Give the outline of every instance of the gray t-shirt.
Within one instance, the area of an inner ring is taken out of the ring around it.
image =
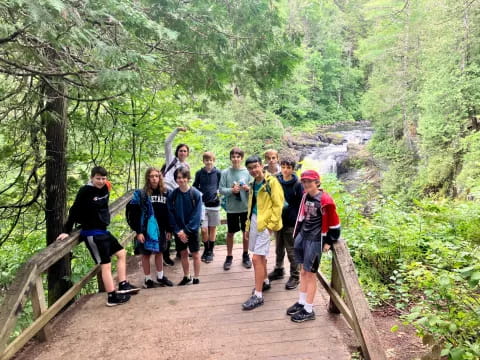
[[[226,202],[226,209],[227,213],[240,213],[248,211],[248,194],[245,190],[241,189],[239,194],[234,194],[232,191],[232,187],[235,182],[240,185],[244,184],[248,185],[251,180],[251,178],[246,168],[236,169],[232,167],[222,171],[222,173],[219,188],[221,194],[225,196]]]

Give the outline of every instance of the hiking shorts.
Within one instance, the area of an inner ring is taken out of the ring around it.
[[[198,232],[194,232],[196,233],[187,233],[188,240],[187,243],[183,243],[175,234],[175,239],[176,251],[179,252],[184,250],[189,249],[190,253],[198,252],[200,250],[200,246],[199,241]]]
[[[294,246],[295,256],[295,260],[297,264],[302,264],[304,270],[309,272],[316,273],[319,267],[321,257],[322,245],[322,241],[314,241],[304,238],[300,232],[295,239]]]
[[[270,232],[266,229],[258,233],[257,226],[257,218],[254,213],[251,218],[251,222],[249,234],[249,249],[252,253],[257,255],[268,256],[270,244]]]
[[[123,248],[115,237],[109,233],[106,234],[89,236],[81,236],[81,240],[85,241],[85,243],[92,257],[96,264],[109,264],[111,261],[111,256],[123,249]]]
[[[218,210],[214,210],[210,208],[203,207],[202,210],[202,221],[201,226],[202,228],[213,227],[220,225],[220,212],[218,208]]]
[[[246,227],[247,213],[248,212],[244,212],[240,213],[227,213],[227,232],[230,233],[235,233],[239,231],[245,232]]]

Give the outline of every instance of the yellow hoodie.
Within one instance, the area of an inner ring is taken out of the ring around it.
[[[265,178],[263,183],[258,192],[256,204],[257,206],[257,227],[258,233],[267,229],[274,231],[278,231],[283,227],[282,220],[282,211],[284,204],[284,196],[283,189],[276,177],[265,173]],[[248,200],[248,213],[246,225],[246,231],[248,232],[250,228],[250,220],[252,209],[252,203],[254,190],[253,189],[254,181],[250,183],[250,188]]]

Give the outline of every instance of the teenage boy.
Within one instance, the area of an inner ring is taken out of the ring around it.
[[[265,162],[267,163],[264,168],[265,171],[272,175],[279,175],[280,173],[280,165],[277,163],[279,162],[278,151],[277,151],[273,149],[267,149],[264,154]]]
[[[59,234],[56,240],[60,241],[68,237],[73,228],[74,224],[79,224],[81,228],[80,237],[80,241],[84,241],[92,257],[96,264],[100,264],[103,283],[107,294],[107,306],[113,306],[120,305],[130,300],[130,294],[138,293],[139,288],[131,285],[127,280],[126,273],[126,252],[114,236],[107,231],[107,227],[110,223],[110,213],[108,205],[109,199],[109,188],[107,180],[107,171],[102,167],[96,166],[91,171],[91,175],[90,182],[80,188],[76,196],[74,203],[70,209],[68,218],[65,224],[63,233]],[[117,272],[119,284],[117,292],[115,288],[111,269],[111,255],[117,256]]]
[[[245,226],[247,217],[249,184],[250,178],[249,173],[242,165],[244,154],[243,150],[236,147],[230,151],[230,158],[232,166],[222,172],[220,183],[220,192],[225,198],[225,208],[227,215],[227,235],[226,239],[227,245],[227,255],[224,264],[224,270],[230,270],[233,259],[233,254],[232,256],[234,235],[238,231],[242,231],[243,246],[242,265],[247,269],[251,268],[252,264],[248,252],[248,240],[245,230]]]
[[[174,154],[172,148],[173,141],[176,135],[180,132],[186,132],[186,127],[176,127],[167,138],[164,145],[165,153],[165,163],[161,170],[161,172],[164,178],[164,182],[168,190],[173,190],[178,187],[174,177],[174,172],[181,167],[189,168],[189,164],[186,162],[189,155],[189,145],[182,143],[177,145]],[[166,248],[163,253],[164,263],[169,266],[173,266],[174,262],[170,257],[170,247],[171,243],[168,239],[166,246]]]
[[[220,213],[219,186],[221,176],[221,172],[216,168],[214,167],[215,157],[212,152],[205,152],[203,155],[203,162],[205,166],[196,173],[194,182],[192,186],[199,190],[202,194],[203,209],[202,214],[201,232],[204,249],[201,260],[207,263],[212,262],[214,254],[213,251],[216,238],[216,228],[220,223]]]
[[[296,164],[295,159],[286,157],[281,159],[281,174],[278,175],[277,178],[282,186],[285,199],[282,215],[283,228],[275,234],[276,248],[276,263],[275,268],[268,276],[270,281],[281,279],[284,277],[284,269],[283,264],[286,250],[288,259],[290,264],[290,276],[284,287],[288,290],[294,289],[298,286],[299,280],[299,266],[295,263],[293,236],[293,232],[296,220],[303,194],[303,188],[296,174],[294,173]]]
[[[145,176],[145,184],[143,189],[137,189],[134,193],[131,201],[127,206],[127,220],[132,230],[136,232],[136,245],[135,252],[142,255],[142,267],[145,275],[144,288],[154,288],[155,284],[151,276],[150,262],[150,258],[153,253],[156,269],[156,277],[157,283],[161,286],[173,286],[173,283],[164,275],[163,266],[163,257],[162,253],[165,249],[167,240],[171,239],[171,231],[168,220],[167,196],[169,192],[164,184],[162,175],[159,169],[150,166],[146,171]]]
[[[176,250],[180,253],[184,277],[178,285],[180,286],[192,283],[189,268],[189,260],[188,249],[192,255],[194,270],[193,284],[199,284],[200,261],[199,248],[198,231],[200,227],[202,208],[201,195],[199,191],[189,186],[189,182],[191,178],[189,169],[182,167],[176,170],[174,174],[178,187],[172,191],[167,200],[169,214],[169,221],[175,235]]]
[[[340,235],[340,222],[333,199],[325,192],[320,187],[320,176],[315,170],[306,170],[301,175],[301,181],[305,191],[297,218],[294,234],[295,238],[294,247],[296,260],[301,266],[300,276],[299,299],[296,303],[287,309],[287,315],[291,315],[291,320],[295,322],[302,322],[315,319],[315,314],[313,310],[313,305],[314,299],[317,289],[316,273],[320,263],[322,250],[325,252],[329,250],[333,242],[337,241]]]
[[[261,160],[259,156],[255,155],[246,159],[246,166],[250,174],[254,179],[250,185],[248,208],[248,216],[246,226],[247,234],[249,241],[249,248],[253,255],[253,260],[255,280],[255,288],[252,295],[242,306],[244,310],[251,310],[264,304],[263,291],[269,289],[270,285],[267,275],[267,259],[270,243],[270,237],[273,231],[279,231],[282,227],[282,210],[284,203],[284,197],[282,188],[276,177],[264,173]]]

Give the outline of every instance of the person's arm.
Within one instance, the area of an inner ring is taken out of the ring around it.
[[[267,223],[267,229],[274,231],[279,231],[282,227],[282,214],[284,203],[284,196],[283,189],[281,185],[277,179],[273,179],[270,183],[271,191],[271,199],[272,203],[271,214],[270,218]]]
[[[229,187],[228,180],[228,169],[227,169],[223,171],[221,175],[219,189],[221,194],[225,196],[228,196],[232,194],[232,189],[230,185]]]
[[[194,181],[192,185],[192,186],[200,191],[201,191],[200,186],[200,174],[201,170],[200,170],[196,172]]]
[[[165,146],[164,144],[165,150],[165,163],[167,167],[173,161],[174,157],[174,156],[172,148],[172,144],[175,137],[178,133],[180,131],[185,131],[185,128],[178,127],[172,131],[165,141]]]
[[[71,233],[74,225],[79,222],[80,214],[85,210],[83,204],[85,200],[86,192],[86,188],[82,187],[78,192],[74,201],[73,205],[71,206],[67,220],[63,228],[63,234],[67,234],[67,237]]]
[[[340,221],[337,213],[335,204],[329,204],[324,207],[325,214],[325,218],[329,227],[327,233],[325,237],[325,244],[331,245],[335,242],[340,238],[341,228]]]
[[[174,192],[172,192],[168,197],[167,202],[169,223],[174,233],[176,234],[182,230],[177,224],[175,216],[176,210],[174,207],[173,200]]]
[[[192,196],[193,195],[195,202],[195,206],[191,215],[190,219],[186,225],[185,230],[191,233],[195,232],[199,229],[201,221],[202,207],[202,198],[199,192],[192,189],[188,190],[193,192]]]

